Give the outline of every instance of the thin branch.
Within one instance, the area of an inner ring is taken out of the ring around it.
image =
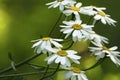
[[[41,73],[39,72],[32,72],[28,73],[24,73],[14,74],[4,75],[0,75],[0,78],[6,77],[10,77],[21,76],[34,75]]]
[[[50,31],[48,35],[49,37],[51,35],[57,25],[61,18],[63,14],[64,13],[61,13],[56,22]]]
[[[12,74],[4,75],[0,75],[0,78],[9,77],[22,76],[34,75],[39,74],[43,74],[45,72],[42,71],[40,72],[35,72],[23,73]],[[57,71],[66,71],[64,69],[60,69]],[[52,71],[48,71],[50,72],[46,72],[49,73],[54,72]],[[55,69],[55,68],[54,67],[54,69]]]
[[[49,69],[50,65],[48,63],[47,66],[42,78],[40,79],[44,78],[44,77],[47,73]],[[47,57],[49,57],[49,53],[47,53]]]
[[[67,50],[67,49],[71,48],[74,43],[73,40],[72,42],[68,47],[63,49],[63,50]]]
[[[16,68],[22,66],[24,64],[25,64],[39,56],[43,54],[42,53],[40,54],[34,54],[33,56],[29,57],[26,59],[17,64],[15,64],[15,66]],[[10,65],[10,67],[4,69],[0,71],[0,74],[2,74],[11,70],[13,70],[13,69]]]
[[[83,69],[83,71],[91,70],[92,69],[98,66],[102,63],[103,63],[106,58],[105,56],[104,58],[99,60],[92,66],[86,69]]]
[[[41,80],[42,80],[49,77],[53,76],[59,69],[60,65],[60,63],[59,63],[55,71],[51,74],[40,79]]]

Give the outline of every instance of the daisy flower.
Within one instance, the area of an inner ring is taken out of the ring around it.
[[[105,24],[109,23],[107,24],[111,25],[115,26],[116,21],[110,18],[110,15],[107,14],[102,11],[100,11],[96,9],[97,11],[95,12],[97,12],[94,17],[95,20],[102,20],[100,21],[104,24]]]
[[[55,0],[55,1],[45,4],[47,5],[51,5],[47,8],[52,8],[53,7],[54,8],[59,7],[60,11],[63,11],[65,6],[68,5],[70,5],[76,3],[75,1],[71,0]]]
[[[76,51],[73,50],[67,50],[65,51],[66,50],[54,49],[54,50],[48,48],[50,51],[53,52],[54,54],[46,58],[45,61],[47,61],[48,62],[48,64],[50,64],[55,61],[55,63],[60,63],[61,65],[71,66],[70,60],[71,60],[77,64],[80,64],[80,62],[78,61],[81,57],[77,55],[76,55],[77,53]],[[71,59],[69,60],[69,59]]]
[[[68,68],[64,67],[62,68],[68,70],[68,71],[65,75],[65,80],[69,80],[67,79],[74,80],[88,80],[87,75],[86,77],[85,72],[80,70],[79,68],[75,67],[66,67]]]
[[[91,9],[85,8],[87,7],[82,7],[82,3],[78,3],[76,4],[74,6],[74,4],[70,6],[66,7],[69,9],[63,11],[63,13],[67,16],[71,15],[73,13],[75,15],[76,19],[80,19],[80,17],[79,13],[87,15],[91,16],[89,15],[93,15],[93,11],[92,13],[93,10]]]
[[[102,44],[107,43],[108,45],[108,38],[102,36],[94,32],[90,33],[85,39],[85,40],[89,39],[92,43],[97,43],[95,44],[99,43]]]
[[[63,41],[62,39],[54,39],[54,38],[50,38],[50,37],[44,37],[42,39],[34,40],[32,42],[36,42],[35,44],[33,44],[32,48],[35,48],[35,50],[37,53],[41,53],[41,52],[46,53],[49,52],[46,48],[46,47],[49,47],[52,48],[52,46],[59,48],[64,47],[60,44],[58,42]],[[36,41],[37,41],[37,42]]]
[[[109,48],[100,44],[93,43],[98,47],[88,47],[90,48],[90,52],[91,50],[96,57],[97,55],[97,59],[99,59],[105,57],[105,53],[106,55],[106,56],[110,58],[116,65],[120,65],[120,58],[119,60],[120,56],[120,52],[116,51],[115,50],[119,47],[115,46],[114,46],[110,48]],[[119,58],[118,59],[118,57],[119,57]]]
[[[78,40],[79,41],[87,35],[89,35],[89,33],[93,31],[92,30],[93,25],[80,24],[83,22],[81,20],[78,20],[74,21],[64,21],[62,22],[66,25],[61,25],[60,27],[64,28],[59,31],[64,32],[62,33],[66,34],[65,39],[70,35],[72,34],[72,37],[73,41],[77,41]]]

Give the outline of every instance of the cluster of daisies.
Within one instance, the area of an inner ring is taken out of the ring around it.
[[[74,16],[74,19],[70,20],[67,20],[63,21],[63,25],[60,25],[61,29],[60,32],[65,35],[64,39],[60,39],[52,38],[48,36],[37,40],[33,40],[33,42],[37,42],[31,47],[34,48],[35,48],[35,52],[38,54],[44,53],[45,54],[49,54],[49,56],[44,60],[49,64],[54,63],[62,65],[60,67],[63,69],[68,70],[68,71],[65,76],[65,80],[88,80],[85,74],[85,71],[83,71],[76,67],[72,67],[72,64],[70,63],[80,64],[81,55],[77,55],[78,52],[74,50],[65,50],[63,49],[63,45],[59,43],[61,42],[68,38],[71,36],[73,42],[84,40],[84,41],[88,40],[96,47],[89,47],[90,50],[97,60],[101,58],[108,57],[117,65],[120,65],[120,61],[119,56],[120,58],[120,52],[119,52],[115,50],[119,47],[116,46],[109,48],[104,45],[108,43],[108,39],[96,33],[93,29],[97,21],[101,21],[103,24],[107,24],[115,26],[116,21],[110,18],[110,15],[107,14],[103,11],[107,9],[103,7],[87,6],[82,6],[82,4],[81,2],[77,2],[73,0],[56,0],[52,2],[45,4],[49,6],[48,8],[55,8],[59,7],[60,12],[62,12],[66,17],[73,16]],[[81,14],[91,16],[93,19],[93,23],[89,25],[84,23],[81,18]]]

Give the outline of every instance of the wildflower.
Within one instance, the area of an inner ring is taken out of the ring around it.
[[[107,47],[100,44],[97,44],[93,43],[98,47],[89,47],[91,51],[92,51],[95,56],[97,56],[97,60],[98,59],[105,57],[105,53],[107,57],[111,57],[110,58],[116,65],[120,65],[120,59],[117,57],[120,57],[120,52],[116,51],[115,50],[119,47],[115,46],[111,47],[112,48],[107,48]]]
[[[80,70],[79,68],[75,67],[66,67],[68,68],[63,67],[63,69],[69,70],[68,71],[65,76],[65,80],[69,80],[67,79],[74,80],[88,80],[86,74],[85,76],[85,72]]]
[[[62,25],[60,27],[64,28],[60,30],[62,32],[67,35],[64,37],[67,38],[71,33],[72,35],[72,37],[73,41],[77,41],[78,40],[79,41],[87,35],[89,35],[89,33],[93,31],[92,30],[93,25],[80,24],[83,22],[81,20],[78,20],[74,21],[63,21],[63,22],[65,25],[66,26]]]
[[[80,20],[80,16],[79,13],[91,16],[92,14],[93,16],[93,11],[92,13],[93,10],[92,9],[88,9],[85,7],[81,7],[82,5],[82,3],[79,3],[75,4],[74,6],[74,4],[70,6],[66,7],[69,9],[63,11],[63,13],[67,16],[71,15],[73,13],[75,15],[76,19]]]
[[[103,8],[94,8],[97,13],[95,14],[94,19],[97,20],[102,20],[100,21],[104,24],[107,24],[107,22],[110,26],[111,25],[115,26],[116,21],[110,18],[110,15],[109,15],[102,11],[103,10],[105,9]]]
[[[59,6],[60,11],[63,11],[65,6],[68,5],[70,5],[76,3],[75,1],[71,0],[55,0],[55,1],[45,4],[47,5],[51,5],[47,8],[53,8],[51,7],[55,8]]]
[[[46,58],[45,61],[49,62],[47,63],[50,64],[55,61],[55,63],[60,63],[62,65],[71,66],[71,64],[69,60],[70,59],[74,62],[78,64],[80,64],[80,62],[78,61],[81,57],[77,55],[76,56],[77,52],[73,50],[68,50],[64,51],[66,50],[54,49],[55,50],[49,49],[50,51],[54,53],[54,54]]]
[[[97,45],[97,43],[101,44],[108,43],[108,38],[102,36],[97,34],[98,33],[93,32],[91,33],[87,36],[86,37],[85,39],[87,40],[88,38],[92,43],[96,43]]]
[[[50,38],[50,37],[43,37],[42,39],[34,40],[32,42],[36,42],[35,44],[33,44],[32,48],[34,48],[35,47],[35,50],[37,53],[40,53],[43,52],[43,53],[46,53],[49,52],[46,48],[46,47],[49,47],[52,48],[52,44],[54,47],[61,48],[61,47],[64,47],[60,44],[58,42],[63,41],[62,39],[54,39],[54,38]],[[37,41],[37,42],[36,41]]]

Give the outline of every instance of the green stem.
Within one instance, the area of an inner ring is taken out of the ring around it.
[[[25,64],[39,56],[43,54],[42,53],[40,54],[34,54],[33,56],[29,57],[26,59],[15,65],[16,68],[22,66],[24,64]],[[9,67],[0,71],[0,74],[2,74],[11,70],[13,70],[13,68],[11,67]]]
[[[0,78],[9,77],[21,76],[34,75],[39,74],[43,74],[45,72],[31,72],[27,73],[23,73],[13,74],[4,75],[0,75]],[[59,71],[66,71],[63,69],[59,69]],[[52,71],[48,71],[50,72],[46,72],[49,73],[54,72]],[[53,69],[52,67],[51,69]],[[55,69],[55,68],[54,67],[54,69]]]
[[[28,65],[31,65],[37,67],[37,69],[42,68],[48,68],[46,66],[42,66],[34,64],[28,63]],[[53,70],[57,68],[53,67],[49,67],[49,69],[53,69]]]
[[[40,79],[41,80],[43,80],[44,79],[52,76],[56,74],[55,73],[59,70],[60,64],[61,63],[59,63],[55,71],[51,74]]]
[[[33,75],[39,74],[41,72],[32,72],[28,73],[23,73],[15,74],[5,75],[1,75],[0,78],[7,77],[11,77],[20,76]]]
[[[93,17],[91,15],[87,23],[87,24],[91,24],[90,23]]]
[[[63,49],[63,50],[67,50],[67,49],[71,48],[74,43],[73,40],[72,42],[68,47]]]
[[[92,69],[98,66],[102,63],[103,63],[106,58],[107,57],[104,58],[99,60],[92,66],[86,69],[83,69],[83,71],[91,70]]]
[[[61,18],[63,14],[64,13],[61,13],[57,20],[55,24],[50,31],[48,35],[49,37],[51,35],[57,25]]]
[[[44,78],[48,71],[50,66],[49,67],[49,63],[46,68],[45,73],[44,73],[42,78],[40,80],[43,78]],[[49,57],[49,53],[47,53],[47,57]]]

